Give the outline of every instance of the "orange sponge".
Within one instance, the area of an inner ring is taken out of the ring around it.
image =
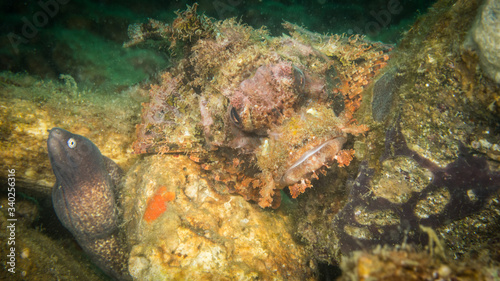
[[[149,223],[157,219],[162,213],[166,211],[167,207],[166,203],[175,199],[175,192],[167,192],[167,188],[165,186],[161,186],[153,196],[149,200],[143,218]]]

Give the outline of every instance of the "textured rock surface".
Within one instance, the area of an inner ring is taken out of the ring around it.
[[[409,247],[398,249],[379,248],[371,252],[361,253],[357,253],[342,262],[342,269],[345,274],[337,281],[349,281],[354,280],[358,281],[381,280],[454,280],[472,281],[481,280],[498,280],[498,272],[496,268],[482,265],[478,261],[467,265],[456,261],[451,258],[445,258],[439,250],[442,245],[438,243],[431,251],[419,251]]]
[[[481,67],[486,75],[498,83],[500,83],[500,1],[496,0],[486,0],[483,7],[480,10],[477,16],[476,22],[472,30],[471,29],[473,39],[477,46]]]
[[[214,184],[200,166],[184,156],[148,156],[131,168],[127,177],[123,204],[125,211],[124,217],[128,224],[128,237],[132,247],[129,265],[132,276],[137,280],[245,280],[254,278],[264,280],[282,279],[307,280],[313,278],[313,272],[303,246],[294,241],[289,231],[292,224],[289,216],[284,215],[282,211],[263,211],[258,205],[247,202],[240,196],[228,195],[224,186]],[[149,223],[142,218],[149,200],[162,185],[170,192],[175,192],[175,200],[166,203],[168,209],[155,220]]]

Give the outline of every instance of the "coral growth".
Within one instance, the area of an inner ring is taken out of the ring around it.
[[[270,37],[264,29],[255,30],[234,20],[216,21],[195,14],[196,6],[180,14],[171,26],[154,22],[131,29],[138,31],[132,38],[132,42],[148,39],[162,39],[175,45],[177,41],[186,42],[183,55],[178,57],[178,64],[162,75],[160,84],[151,86],[149,103],[144,104],[142,123],[137,126],[137,140],[134,146],[135,153],[149,153],[183,152],[193,155],[204,168],[214,174],[216,179],[227,184],[229,190],[259,203],[262,207],[279,207],[280,189],[288,186],[294,198],[312,185],[310,180],[328,171],[328,167],[336,160],[340,166],[347,166],[353,157],[353,149],[341,150],[351,134],[356,135],[368,131],[366,125],[358,125],[353,115],[360,105],[362,91],[388,59],[389,46],[369,42],[358,36],[325,36],[310,32],[289,23],[284,24],[291,32],[292,36]]]

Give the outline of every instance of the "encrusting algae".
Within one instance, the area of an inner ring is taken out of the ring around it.
[[[134,153],[187,153],[206,170],[211,170],[216,179],[225,183],[231,192],[241,194],[245,199],[257,201],[261,207],[279,207],[281,189],[287,186],[294,198],[311,186],[311,180],[327,170],[336,159],[339,166],[348,166],[355,150],[343,148],[344,144],[352,146],[348,136],[366,133],[368,127],[355,121],[354,114],[360,105],[362,92],[379,70],[385,66],[391,47],[380,43],[372,43],[357,35],[348,37],[341,35],[326,36],[310,32],[288,22],[283,24],[292,36],[271,37],[265,29],[253,29],[232,19],[217,21],[196,13],[196,4],[180,14],[171,25],[152,20],[146,24],[133,26],[129,29],[132,40],[124,46],[136,45],[147,39],[169,40],[171,50],[178,55],[177,64],[162,75],[159,85],[151,85],[149,103],[143,104],[142,123],[137,126],[137,140],[134,145]]]

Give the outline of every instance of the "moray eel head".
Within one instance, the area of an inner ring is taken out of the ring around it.
[[[84,137],[56,127],[50,130],[49,131],[49,137],[47,141],[49,158],[55,175],[57,180],[67,187],[77,186],[75,183],[83,176],[102,172],[104,164],[98,160],[102,158],[100,151],[90,140]]]

